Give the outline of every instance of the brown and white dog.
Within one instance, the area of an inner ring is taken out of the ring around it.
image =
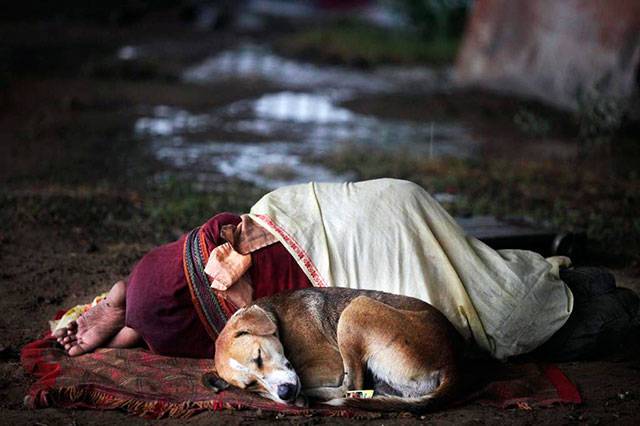
[[[371,410],[423,412],[441,407],[458,395],[460,377],[458,360],[461,353],[461,338],[445,316],[432,306],[417,299],[380,292],[339,288],[313,288],[284,293],[261,299],[233,314],[216,341],[215,363],[218,375],[232,385],[258,393],[277,402],[300,405],[304,402],[302,395],[330,404]],[[370,399],[343,398],[346,391],[364,389],[365,385],[374,387],[377,395]]]

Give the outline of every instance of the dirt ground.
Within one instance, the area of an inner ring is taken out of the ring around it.
[[[220,210],[245,211],[265,191],[232,181],[233,188],[250,195],[240,200],[228,193],[228,188],[214,190],[203,198],[175,187],[157,186],[153,176],[163,166],[151,157],[145,144],[130,136],[139,103],[178,105],[195,111],[227,104],[227,100],[251,96],[270,90],[264,83],[246,82],[229,87],[223,84],[208,88],[215,96],[204,95],[201,89],[177,81],[172,69],[193,60],[199,49],[211,49],[233,42],[233,36],[218,33],[203,35],[179,31],[169,23],[150,22],[131,29],[100,29],[39,24],[4,25],[0,30],[4,67],[1,71],[0,118],[0,294],[0,417],[4,424],[62,425],[111,424],[118,422],[173,424],[176,420],[147,421],[117,412],[49,409],[26,410],[22,399],[33,380],[21,369],[17,355],[22,346],[41,334],[57,309],[85,302],[128,273],[133,264],[151,247],[166,242]],[[512,409],[504,410],[473,404],[421,417],[385,415],[369,424],[411,424],[426,422],[437,424],[638,424],[640,408],[640,358],[636,341],[600,359],[559,364],[562,370],[580,387],[584,400],[583,405],[528,410]],[[174,63],[142,69],[116,69],[105,63],[103,58],[121,45],[154,41],[159,35],[185,49]],[[276,413],[244,412],[206,412],[187,421],[193,424],[227,423],[232,424],[259,423],[268,424],[282,420]],[[632,262],[604,264],[612,268],[620,285],[640,291],[640,271]],[[360,423],[358,419],[310,418],[291,417],[283,420],[297,424]],[[516,156],[522,156],[522,150],[506,149]],[[142,71],[153,74],[152,78],[139,77]],[[368,105],[373,111],[383,100]],[[501,138],[491,138],[497,145]]]

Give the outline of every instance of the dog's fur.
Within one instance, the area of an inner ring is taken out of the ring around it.
[[[412,298],[379,292],[338,288],[314,288],[280,294],[259,300],[232,316],[216,341],[215,365],[219,375],[232,385],[259,393],[278,402],[301,404],[300,389],[306,396],[331,404],[371,410],[423,412],[441,407],[457,395],[460,380],[459,365],[461,338],[446,318],[428,303]],[[377,394],[385,395],[367,399],[343,398],[347,390],[365,389],[365,385],[374,386]],[[279,396],[279,389],[288,387],[296,390],[284,400]]]

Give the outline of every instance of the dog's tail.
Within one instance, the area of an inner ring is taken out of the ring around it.
[[[398,412],[402,411],[420,414],[437,410],[442,408],[453,401],[459,396],[460,386],[456,367],[452,368],[447,368],[441,371],[441,379],[437,388],[431,392],[422,396],[418,397],[384,396],[375,396],[372,398],[345,398],[335,399],[325,403],[330,405],[372,411]]]

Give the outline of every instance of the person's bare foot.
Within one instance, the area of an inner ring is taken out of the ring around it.
[[[142,338],[138,332],[131,328],[124,326],[105,346],[109,348],[130,348],[138,346],[142,343]]]
[[[105,299],[90,309],[66,327],[56,331],[55,336],[57,340],[65,349],[69,356],[77,356],[92,351],[97,348],[105,345],[124,328],[125,311],[126,285],[123,281],[118,281],[112,288]]]

